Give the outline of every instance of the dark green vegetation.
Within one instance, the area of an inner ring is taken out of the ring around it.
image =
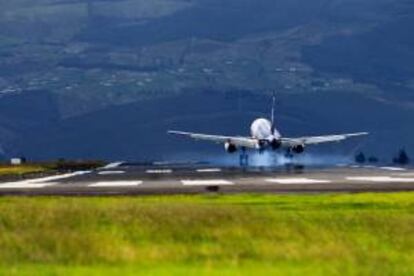
[[[268,89],[276,89],[283,99],[278,110],[278,122],[282,131],[288,135],[320,134],[345,131],[371,131],[375,137],[368,144],[368,151],[389,157],[398,147],[414,148],[414,133],[407,121],[413,117],[414,60],[412,31],[414,22],[413,3],[408,0],[316,0],[312,1],[296,0],[104,0],[16,0],[0,2],[0,156],[25,155],[36,158],[84,157],[102,159],[150,158],[155,159],[181,151],[184,145],[166,141],[165,130],[174,127],[214,132],[226,130],[226,134],[246,134],[245,123],[267,110],[269,104],[262,97]],[[189,116],[187,109],[206,111]],[[199,98],[210,98],[208,109]],[[189,151],[200,151],[195,145]],[[166,148],[162,153],[153,149]],[[308,98],[320,100],[308,102]]]
[[[199,273],[207,275],[269,273],[301,275],[305,273],[315,275],[408,275],[414,273],[414,252],[414,193],[384,194],[282,196],[268,195],[147,197],[143,198],[20,198],[6,197],[0,199],[0,274],[38,273],[64,275],[68,274],[93,275],[111,274],[121,272],[132,275],[137,273],[168,274]]]

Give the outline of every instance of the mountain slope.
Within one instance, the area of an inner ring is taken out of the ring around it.
[[[25,155],[36,158],[81,157],[119,159],[158,158],[188,149],[197,151],[214,147],[182,142],[166,137],[165,130],[174,127],[188,130],[245,134],[250,120],[266,111],[270,90],[276,89],[283,104],[280,111],[282,131],[294,135],[367,130],[373,133],[365,148],[389,156],[401,145],[413,150],[414,131],[410,126],[414,108],[414,42],[411,32],[414,22],[414,5],[408,0],[317,0],[313,1],[293,0],[158,0],[154,1],[108,0],[85,1],[77,0],[17,0],[0,2],[0,153],[6,156]],[[242,99],[232,98],[235,93]]]

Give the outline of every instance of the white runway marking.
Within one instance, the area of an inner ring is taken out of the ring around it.
[[[410,173],[406,172],[407,173],[394,173],[391,175],[402,176],[409,177],[413,177],[414,175],[414,173]]]
[[[124,171],[102,171],[97,173],[100,175],[116,175],[123,174],[126,172]]]
[[[99,182],[92,184],[88,185],[88,187],[128,187],[141,185],[144,182],[140,181],[109,181],[107,182]]]
[[[208,168],[204,169],[197,169],[196,171],[201,173],[206,172],[221,172],[222,170],[218,168]]]
[[[352,181],[364,181],[373,182],[388,183],[392,182],[403,183],[414,183],[414,178],[401,178],[397,177],[381,176],[361,176],[357,177],[348,177],[345,179]]]
[[[281,184],[320,184],[331,183],[331,181],[329,180],[314,179],[302,178],[274,178],[270,179],[266,179],[266,182]]]
[[[115,162],[111,163],[103,167],[103,169],[112,169],[117,168],[123,164],[125,162]]]
[[[73,177],[88,174],[92,172],[93,171],[77,171],[79,172],[70,173],[59,175],[41,178],[33,179],[25,181],[25,182],[30,183],[40,183],[53,181],[70,178]]]
[[[217,185],[234,185],[234,183],[226,180],[182,180],[181,183],[186,186],[200,186]]]
[[[0,185],[0,189],[30,189],[35,188],[33,189],[40,188],[44,188],[44,187],[56,185],[57,183],[50,182],[46,183],[31,183],[27,181],[20,181],[18,182],[12,182],[1,184]]]
[[[37,188],[41,188],[54,185],[55,185],[59,184],[51,181],[54,181],[64,179],[86,174],[91,173],[91,171],[79,171],[77,172],[64,174],[60,175],[52,176],[41,178],[25,180],[21,181],[11,182],[0,184],[0,189],[24,189]]]
[[[170,169],[161,169],[157,170],[147,170],[146,173],[151,174],[171,174],[172,172],[172,170]]]
[[[405,168],[395,167],[380,167],[380,169],[392,171],[406,171],[406,170]]]

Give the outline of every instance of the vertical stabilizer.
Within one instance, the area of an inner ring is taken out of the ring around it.
[[[275,93],[273,93],[272,102],[271,116],[272,132],[274,131],[275,127],[274,116],[275,110],[276,98]]]

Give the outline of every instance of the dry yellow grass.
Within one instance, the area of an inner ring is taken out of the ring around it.
[[[0,168],[0,176],[9,175],[20,175],[30,173],[42,172],[48,170],[47,168],[39,165],[22,165],[18,166],[6,165],[1,165]]]

